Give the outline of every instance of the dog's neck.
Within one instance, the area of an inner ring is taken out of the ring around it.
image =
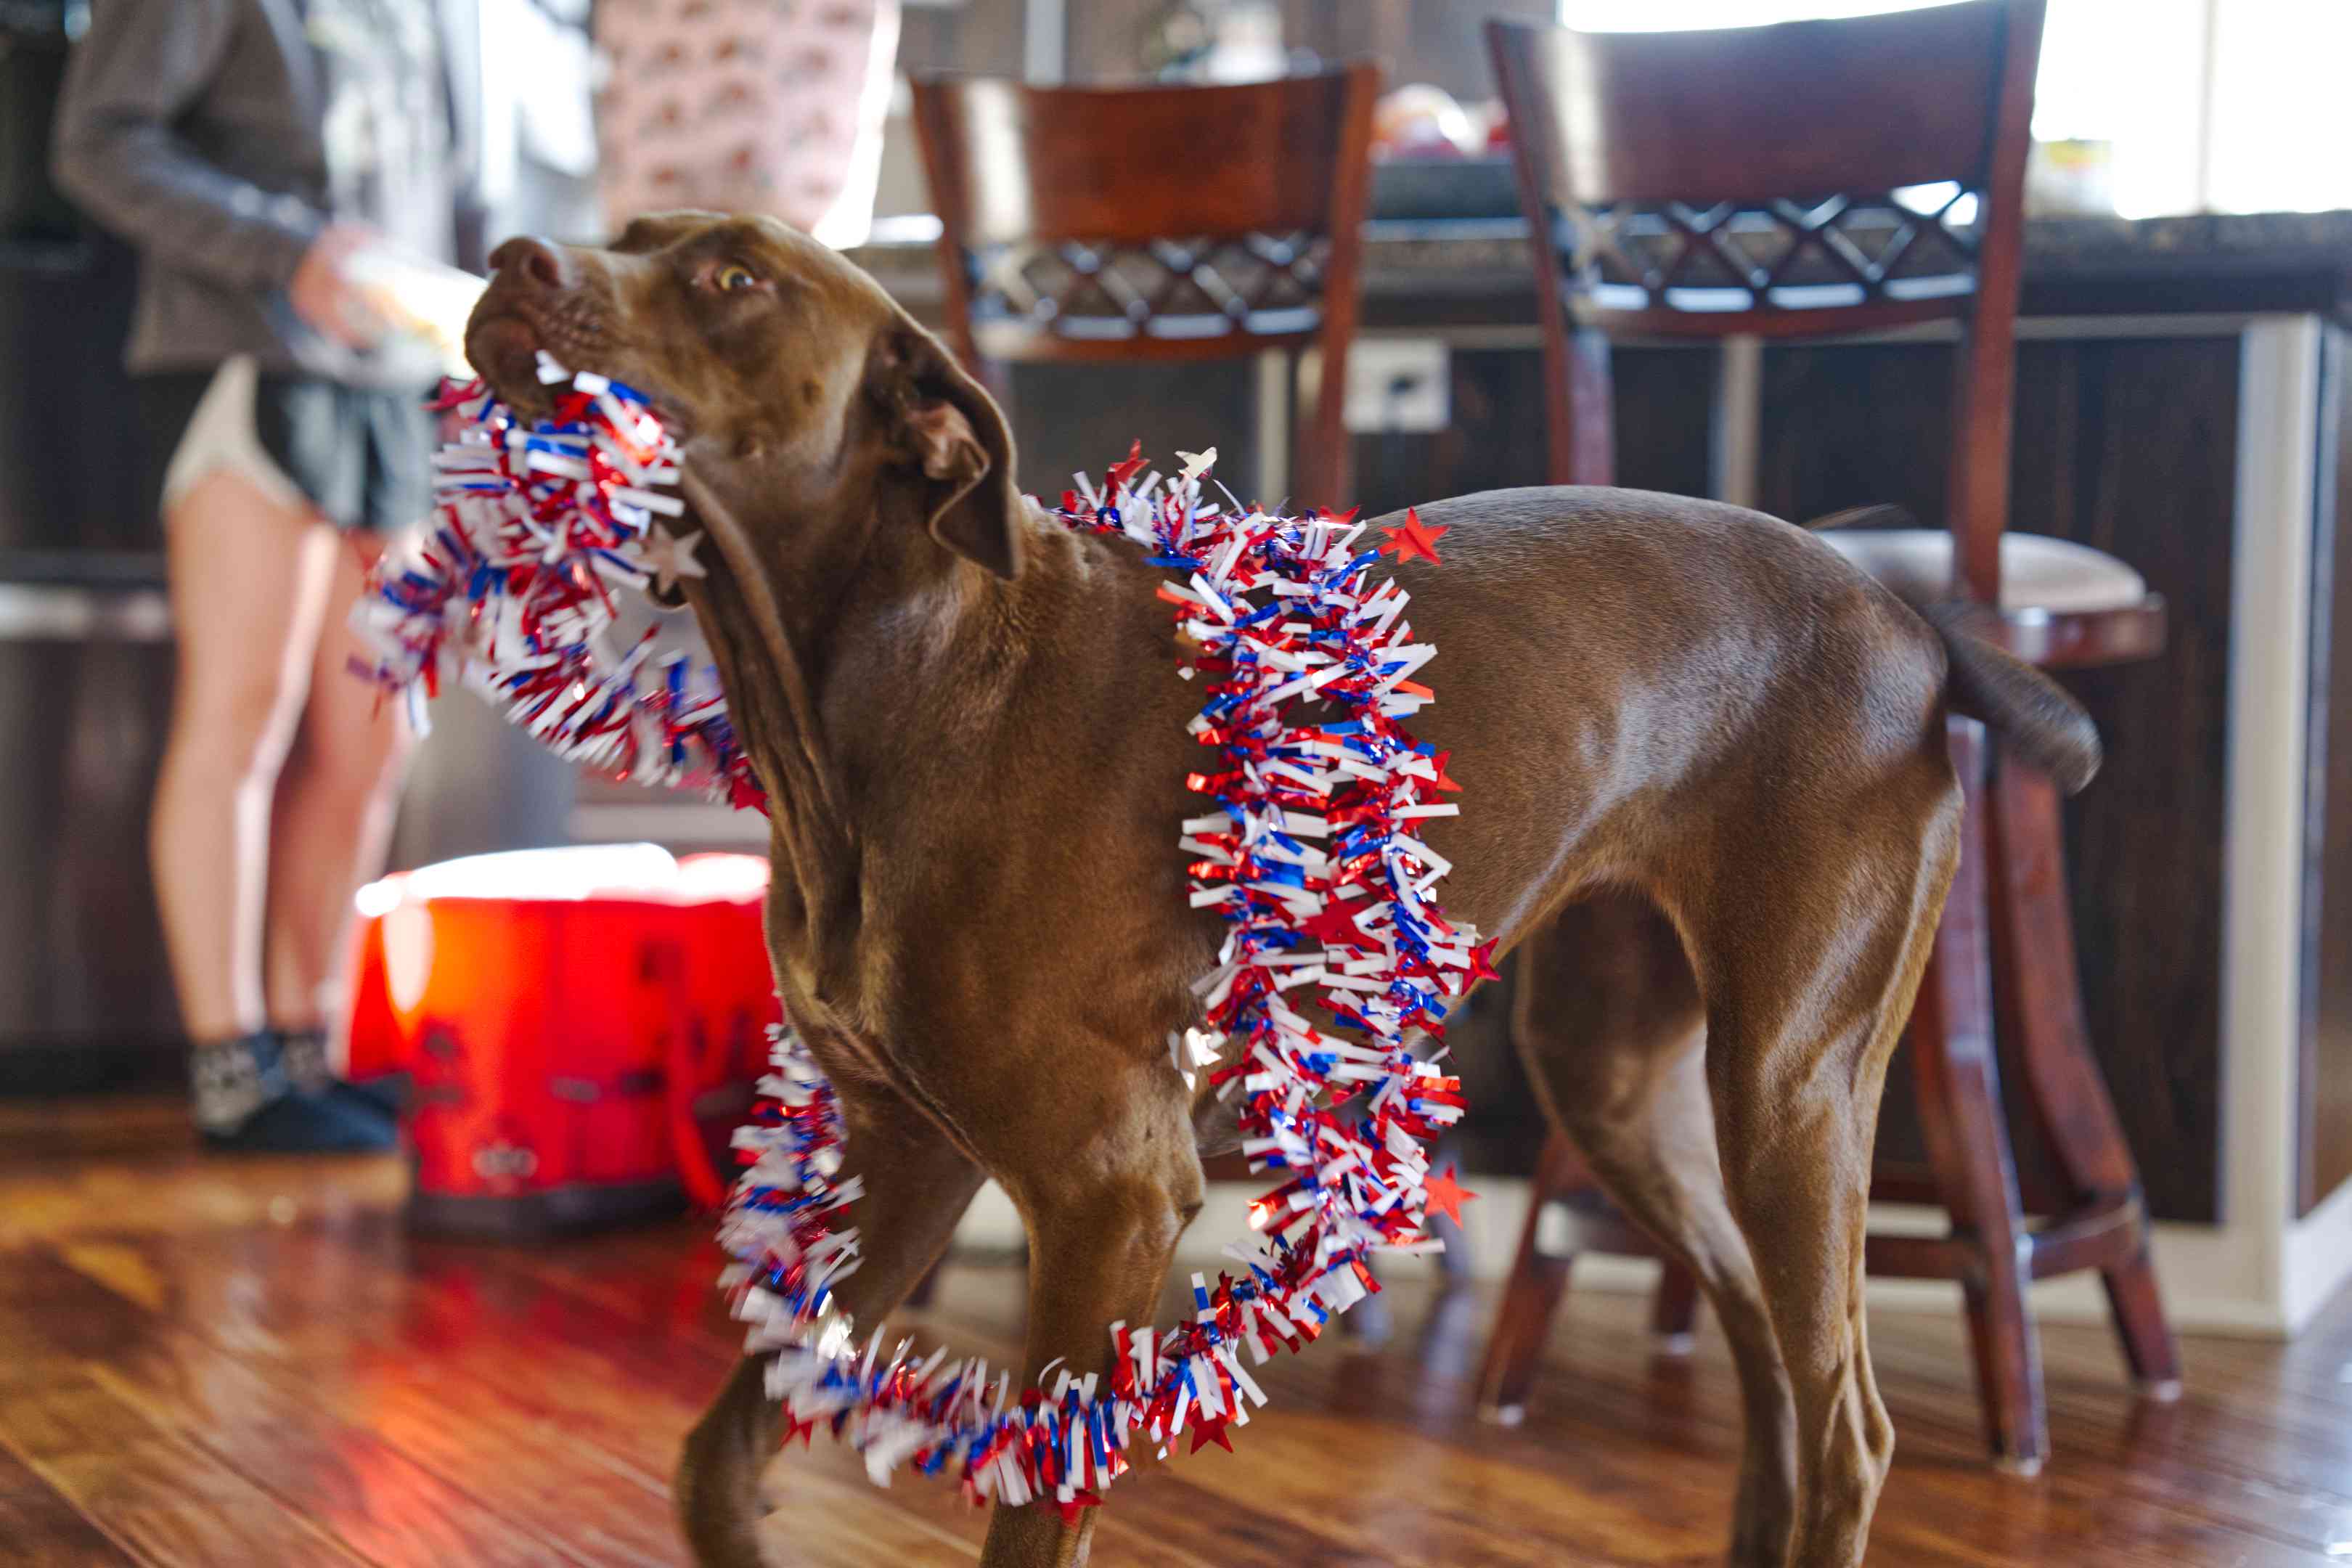
[[[950,660],[968,675],[976,665],[996,667],[1007,679],[954,683],[966,709],[952,728],[971,733],[986,717],[968,709],[1009,690],[1021,651],[1015,604],[1022,584],[1003,582],[940,545],[926,531],[914,494],[894,488],[887,475],[846,475],[828,493],[780,496],[701,478],[688,461],[684,489],[717,550],[707,579],[690,585],[689,599],[718,663],[740,737],[767,793],[776,868],[792,883],[771,893],[771,941],[799,967],[812,992],[835,992],[856,965],[856,945],[866,900],[860,881],[865,846],[885,826],[873,816],[910,737],[938,732],[941,716],[924,711],[923,664]]]

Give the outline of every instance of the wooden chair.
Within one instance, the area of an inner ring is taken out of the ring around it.
[[[1973,604],[1982,634],[2049,668],[2148,658],[2164,638],[2164,604],[2124,562],[2068,542],[2006,531],[2023,179],[2043,0],[1977,0],[1906,13],[1709,32],[1602,35],[1494,21],[1487,35],[1510,117],[1522,204],[1535,234],[1547,359],[1549,462],[1558,483],[1610,483],[1612,461],[1609,333],[1707,337],[1726,343],[1719,414],[1741,411],[1740,360],[1753,372],[1763,340],[1863,331],[1948,318],[1959,323],[1946,527],[1824,534],[1865,569]],[[1951,1216],[1948,1237],[1870,1238],[1867,1267],[1879,1275],[1954,1279],[1963,1285],[1990,1441],[2000,1464],[2031,1474],[2047,1448],[2029,1281],[2082,1268],[2100,1270],[2135,1377],[2158,1398],[2178,1393],[2178,1360],[2151,1269],[2138,1175],[2085,1037],[2063,879],[2057,794],[2048,778],[2012,759],[1988,759],[1981,725],[1955,718],[1948,732],[1968,799],[1963,856],[1907,1037],[1929,1168],[1874,1173],[1875,1195],[1937,1202]],[[1538,1163],[1535,1202],[1484,1367],[1484,1403],[1507,1421],[1524,1409],[1547,1326],[1576,1251],[1656,1251],[1599,1196],[1573,1148],[1556,1135]],[[2001,1095],[2000,1053],[2011,1058],[2061,1180],[2044,1223],[2027,1226]],[[1670,1258],[1653,1321],[1663,1335],[1687,1338],[1696,1298],[1689,1273]],[[1738,447],[1738,432],[1717,431],[1717,452]],[[1994,966],[2006,1005],[1994,1018]]]
[[[1333,72],[1246,85],[1108,89],[1034,87],[995,79],[929,78],[914,83],[914,116],[937,215],[949,335],[959,353],[985,374],[1005,362],[1169,361],[1254,356],[1273,350],[1318,350],[1316,394],[1295,435],[1292,488],[1300,505],[1345,506],[1348,443],[1342,422],[1346,361],[1358,320],[1357,289],[1379,67],[1358,63]]]

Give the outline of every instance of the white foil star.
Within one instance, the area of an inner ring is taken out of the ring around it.
[[[702,532],[691,530],[681,536],[672,536],[657,520],[652,524],[641,552],[645,563],[655,572],[659,591],[668,593],[677,578],[707,578],[707,570],[696,556]]]

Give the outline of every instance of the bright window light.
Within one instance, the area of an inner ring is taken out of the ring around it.
[[[2115,205],[2126,217],[2208,208],[2225,211],[2326,210],[2352,205],[2352,96],[2340,84],[2344,62],[2352,57],[2352,4],[2345,0],[2050,0],[2033,127],[2037,138],[2110,142]],[[1919,8],[1920,0],[1559,0],[1559,20],[1586,30],[1675,30],[1745,26]]]
[[[1587,31],[1666,31],[1764,25],[1781,21],[1842,16],[1919,8],[1932,0],[1561,0],[1559,18],[1563,25]]]
[[[2215,132],[2210,149],[2210,205],[2226,211],[2314,211],[2352,207],[2352,97],[2343,81],[2347,60],[2352,60],[2352,5],[2344,0],[2209,0],[2213,5],[2213,92]]]

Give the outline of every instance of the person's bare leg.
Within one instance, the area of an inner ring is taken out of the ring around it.
[[[364,589],[363,541],[335,540],[305,707],[291,751],[279,773],[270,823],[264,976],[268,1021],[289,1034],[326,1027],[343,965],[354,890],[382,870],[393,827],[398,791],[412,748],[411,732],[399,703],[384,700],[379,688],[352,673],[352,662],[369,658],[364,643],[349,626],[350,610]]]
[[[265,1023],[261,957],[269,818],[274,785],[301,710],[332,560],[333,540],[311,512],[283,505],[238,475],[224,469],[195,483],[166,511],[167,559],[178,659],[171,731],[153,802],[149,848],[184,1029],[199,1043],[248,1034]]]

